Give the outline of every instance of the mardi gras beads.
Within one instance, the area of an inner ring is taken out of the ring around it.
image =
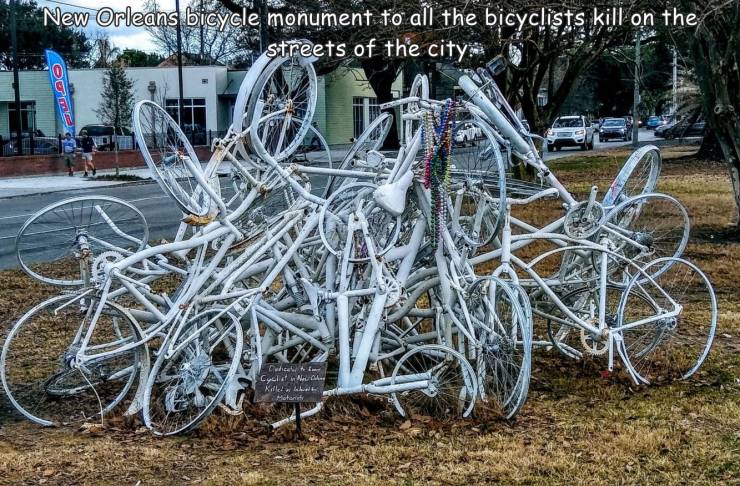
[[[452,140],[454,129],[456,106],[454,101],[448,100],[439,117],[439,123],[435,126],[433,115],[426,113],[423,120],[422,131],[422,138],[425,150],[424,163],[424,187],[429,189],[433,208],[430,220],[430,229],[433,233],[432,240],[432,246],[436,248],[438,239],[441,235],[446,219],[446,209],[445,200],[450,179],[451,167],[449,160],[452,149]]]

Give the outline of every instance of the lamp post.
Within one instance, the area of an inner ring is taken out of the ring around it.
[[[148,84],[147,89],[148,90],[150,94],[150,98],[152,102],[155,102],[155,93],[157,88],[156,83],[154,80],[150,80]],[[152,133],[151,135],[153,138],[153,142],[155,145],[157,144],[156,133]],[[132,136],[132,141],[135,141],[135,137]]]
[[[641,100],[640,93],[640,65],[641,61],[640,57],[641,37],[641,32],[639,29],[636,33],[635,58],[634,77],[633,100],[633,105],[632,114],[633,118],[632,137],[632,147],[639,147],[639,105]]]

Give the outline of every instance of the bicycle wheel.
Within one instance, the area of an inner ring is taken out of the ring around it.
[[[645,194],[624,201],[612,210],[607,216],[602,234],[609,238],[615,250],[626,258],[643,265],[657,258],[672,257],[680,257],[686,247],[689,237],[690,223],[687,211],[675,198],[662,194]],[[667,268],[650,267],[654,269],[650,276],[655,277]],[[663,261],[668,265],[674,261],[669,259]]]
[[[179,329],[174,339],[168,339],[161,349],[159,355],[150,372],[144,393],[142,414],[145,425],[156,435],[165,436],[187,432],[198,426],[220,402],[238,368],[243,348],[243,335],[241,325],[236,317],[228,313],[218,316],[223,310],[214,308],[205,311],[191,318]]]
[[[267,66],[273,60],[264,53],[255,60],[250,68],[247,72],[241,84],[235,100],[232,121],[232,127],[235,133],[240,133],[249,127],[250,120],[245,116],[248,112],[248,104],[250,99],[254,92],[254,87],[260,75]],[[236,143],[241,146],[243,142],[240,141]]]
[[[31,277],[47,284],[62,286],[79,286],[85,284],[85,275],[81,275],[81,270],[89,276],[94,258],[105,251],[116,251],[122,253],[132,253],[141,250],[148,242],[148,225],[143,215],[137,208],[125,201],[110,196],[82,196],[63,200],[45,207],[34,215],[23,225],[15,240],[16,255],[21,268]],[[81,257],[87,258],[88,268],[81,268]],[[55,262],[54,266],[39,265],[43,262]]]
[[[370,183],[354,183],[343,187],[332,194],[322,208],[319,217],[319,234],[326,248],[340,258],[343,254],[349,237],[354,238],[350,251],[349,261],[354,262],[366,261],[370,258],[363,233],[358,227],[351,236],[348,231],[350,221],[359,210],[364,216],[368,225],[368,236],[374,244],[374,249],[376,256],[382,255],[392,247],[398,239],[401,224],[400,216],[395,216],[378,205],[373,198],[373,194],[377,186]]]
[[[489,243],[497,234],[503,220],[506,203],[506,175],[503,161],[498,145],[488,125],[479,120],[469,120],[461,123],[471,127],[472,131],[476,133],[480,130],[480,136],[471,141],[472,145],[468,147],[455,147],[449,156],[449,162],[452,167],[451,171],[452,187],[450,194],[453,218],[453,234],[459,234],[471,246],[483,246]]]
[[[603,206],[607,207],[614,206],[631,197],[654,192],[661,169],[661,159],[660,150],[652,145],[646,145],[638,149],[629,157],[606,193],[602,202]]]
[[[133,113],[133,126],[138,145],[153,176],[165,193],[173,199],[184,213],[203,217],[210,212],[211,200],[206,191],[199,185],[194,176],[195,171],[202,171],[199,160],[189,141],[178,125],[164,109],[152,101],[142,100],[135,105]]]
[[[63,308],[74,296],[66,294],[51,298],[33,308],[20,318],[9,333],[2,350],[0,366],[3,387],[13,406],[29,420],[44,426],[71,424],[97,420],[114,409],[125,397],[138,378],[140,364],[146,348],[138,346],[120,353],[115,351],[141,339],[137,324],[125,310],[111,303],[95,303],[83,309],[78,301]],[[86,329],[97,305],[105,306],[87,349],[88,354],[96,356],[79,366],[72,365],[79,349],[79,329]]]
[[[716,331],[717,313],[716,297],[710,282],[700,269],[688,261],[675,258],[660,258],[646,265],[643,270],[649,276],[655,268],[667,268],[649,282],[645,282],[644,274],[636,274],[628,285],[619,306],[617,330],[622,340],[618,349],[625,364],[642,382],[655,384],[677,379],[686,379],[695,373],[708,355]],[[667,260],[672,260],[667,266]]]
[[[294,56],[275,58],[267,65],[257,81],[253,92],[249,98],[246,116],[250,123],[259,120],[256,126],[256,134],[264,149],[273,158],[280,163],[294,153],[310,129],[317,98],[317,81],[312,62],[307,58]],[[252,137],[248,137],[247,142],[252,143]]]
[[[398,385],[412,381],[427,380],[429,385],[425,388],[391,393],[391,399],[400,415],[405,417],[430,416],[440,419],[446,419],[458,417],[468,417],[474,408],[478,392],[478,387],[473,368],[461,354],[446,346],[437,344],[430,344],[414,348],[399,359],[391,375],[391,386]]]
[[[290,158],[290,162],[312,167],[333,168],[331,149],[320,131],[312,125],[306,136]],[[307,174],[313,194],[320,194],[324,192],[329,179],[326,175],[320,174]]]
[[[393,122],[393,115],[387,112],[383,112],[376,119],[371,122],[354,142],[337,167],[342,170],[356,170],[377,171],[381,167],[371,167],[365,164],[368,152],[379,149],[382,145],[390,130]],[[341,186],[355,182],[357,179],[335,176],[329,176],[324,193],[324,197],[328,197]]]
[[[604,355],[608,350],[608,343],[596,340],[584,333],[557,305],[551,302],[551,308],[544,313],[547,323],[548,336],[556,349],[569,358],[580,359],[584,357],[584,353],[578,349],[582,348],[587,355]],[[574,290],[560,297],[560,301],[573,313],[582,320],[595,325],[598,321],[601,289],[595,286],[590,286]],[[606,325],[610,328],[616,327],[619,304],[625,292],[624,286],[606,285],[605,316]],[[637,293],[632,297],[641,301],[640,306],[651,306],[654,313],[657,309],[652,302],[644,295]],[[647,341],[648,347],[651,341]]]
[[[531,318],[528,318],[519,295],[506,283],[494,277],[487,277],[477,280],[471,287],[467,304],[469,314],[472,322],[478,331],[481,348],[477,363],[477,371],[481,395],[485,402],[498,414],[507,419],[513,418],[526,401],[531,370]]]

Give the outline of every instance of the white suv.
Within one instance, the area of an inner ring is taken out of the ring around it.
[[[481,128],[471,123],[457,123],[455,128],[454,137],[455,143],[465,146],[469,142],[473,143],[478,139],[482,137],[482,132]]]
[[[584,150],[593,149],[593,144],[594,130],[589,122],[582,116],[562,116],[557,118],[550,129],[546,133],[548,151],[559,150],[564,146],[577,146]]]

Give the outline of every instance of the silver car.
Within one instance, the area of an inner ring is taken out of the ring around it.
[[[548,151],[559,150],[564,146],[573,146],[580,147],[582,150],[593,149],[594,138],[594,129],[584,116],[561,116],[556,119],[551,128],[547,131],[546,135]]]

